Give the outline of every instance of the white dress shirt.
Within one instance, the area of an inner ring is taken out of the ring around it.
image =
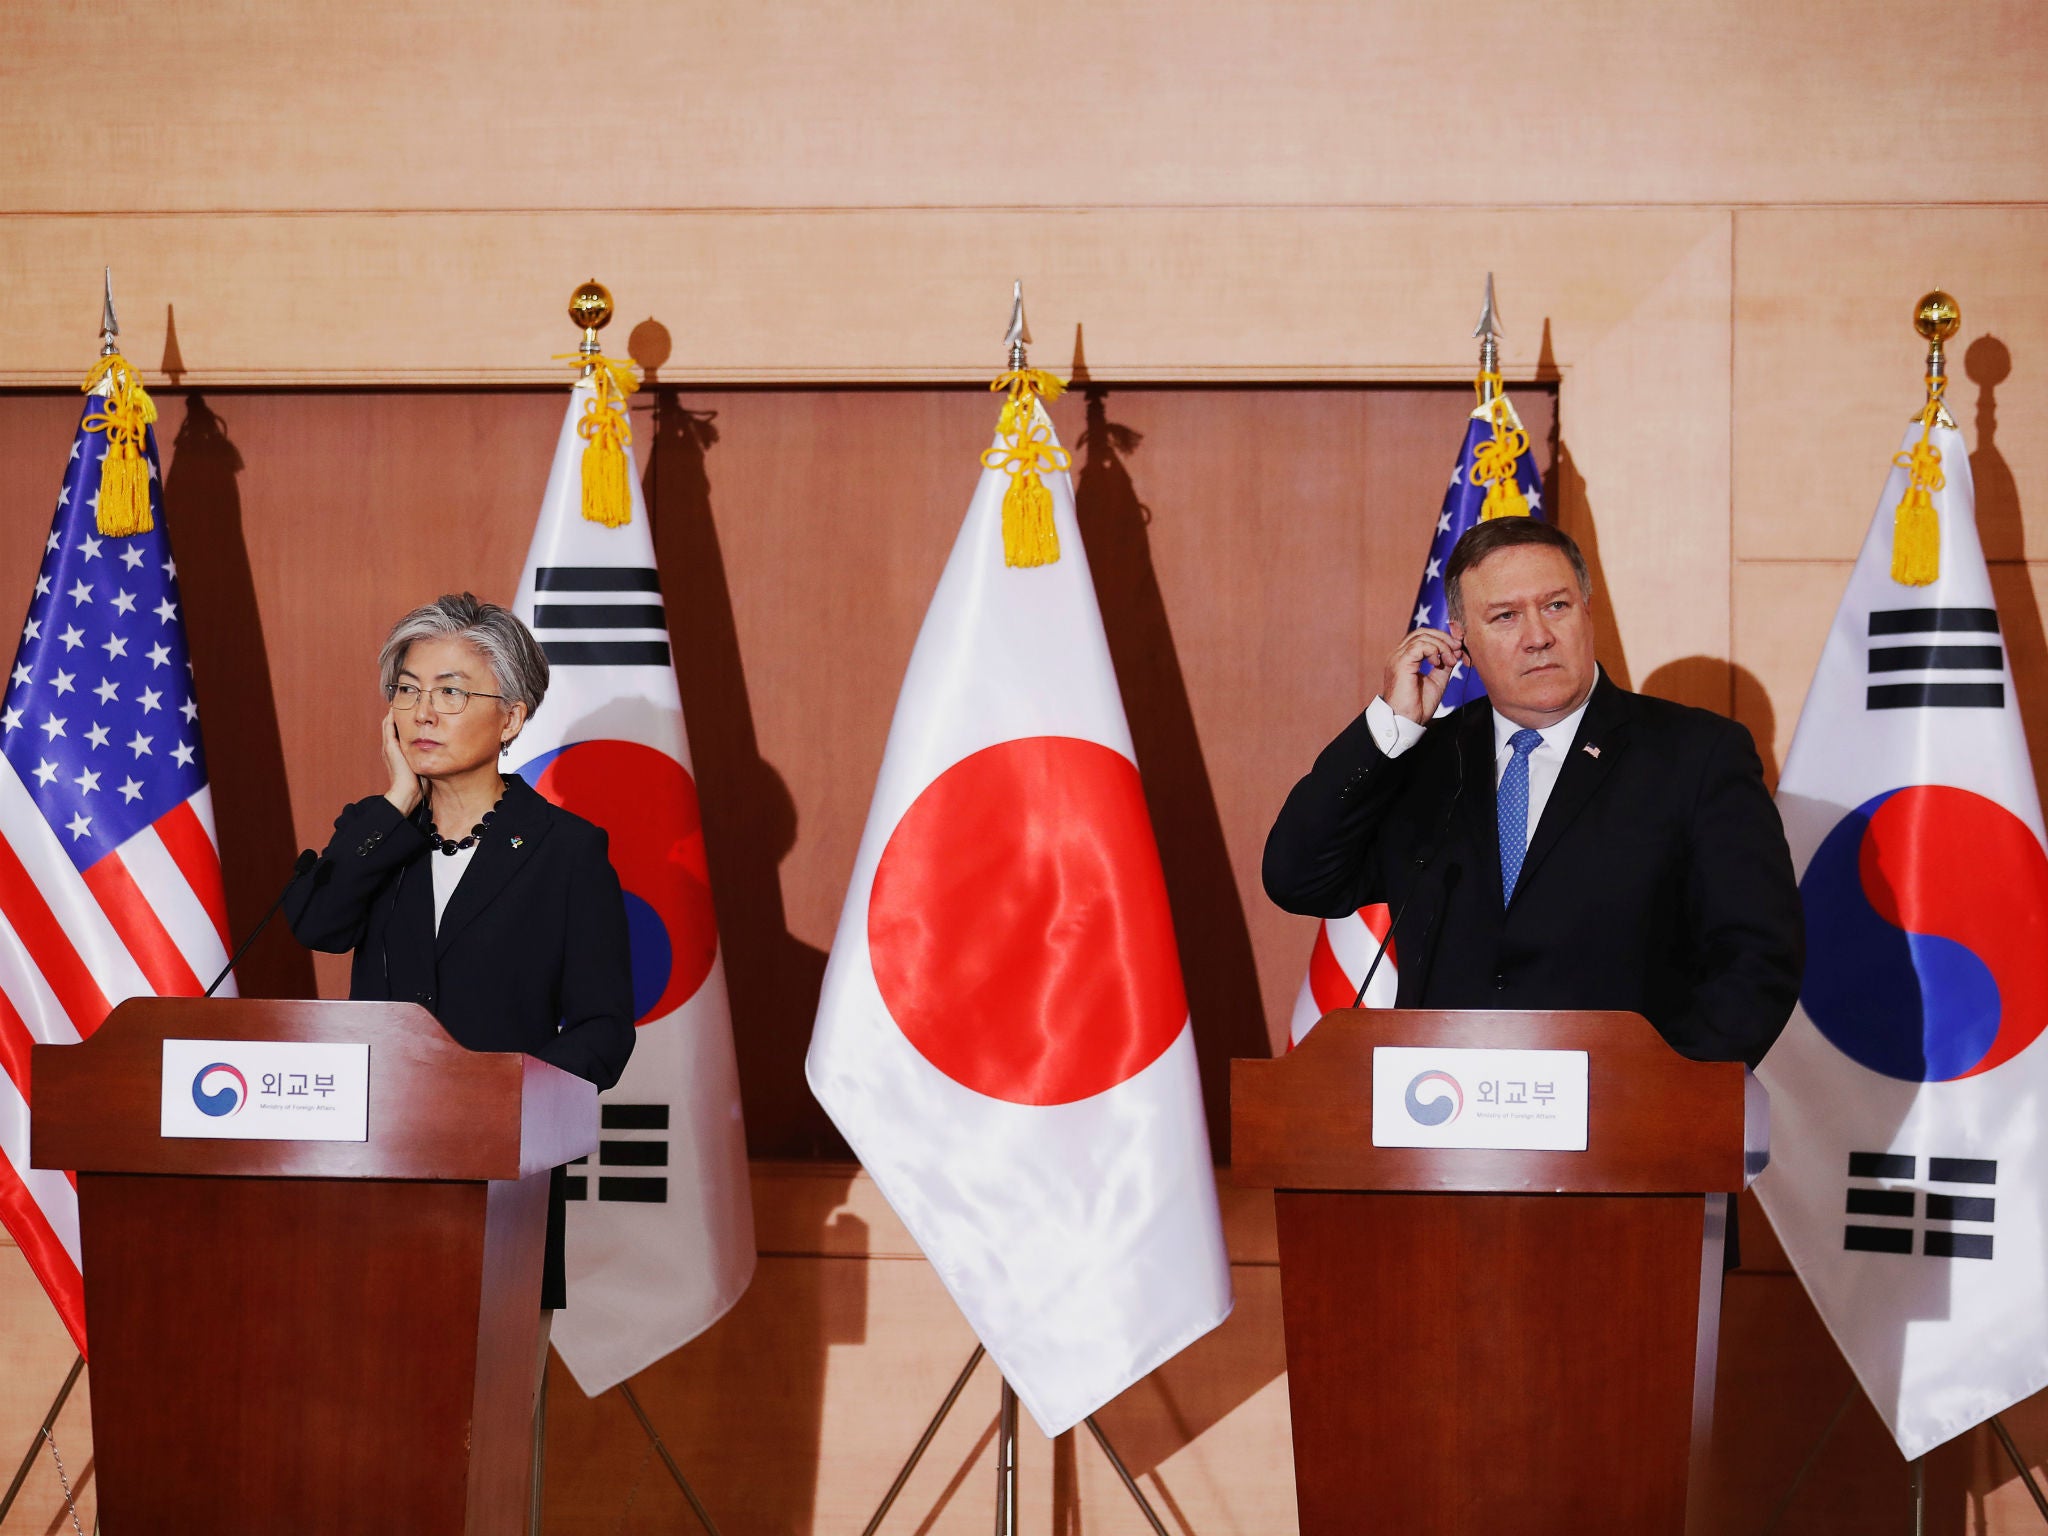
[[[432,872],[434,927],[436,935],[445,909],[475,855],[478,844],[472,844],[469,848],[460,849],[452,856],[432,850],[428,855]]]
[[[1532,839],[1565,760],[1571,750],[1591,694],[1586,701],[1566,717],[1539,732],[1543,740],[1529,755],[1529,804],[1525,834]],[[1382,753],[1389,758],[1398,757],[1423,737],[1426,728],[1393,711],[1383,698],[1376,696],[1367,707],[1367,725]],[[1510,739],[1521,727],[1495,710],[1493,716],[1495,743],[1495,779],[1496,789],[1513,755]]]

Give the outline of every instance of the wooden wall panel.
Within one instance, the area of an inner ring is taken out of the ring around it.
[[[1657,392],[1635,388],[1630,404],[1664,440],[1668,394],[1711,416],[1698,391],[1716,362],[1725,389],[1729,222],[1726,210],[1501,208],[1237,208],[528,211],[40,217],[0,211],[0,276],[38,302],[0,310],[0,386],[74,386],[95,355],[103,264],[112,264],[128,353],[148,374],[196,385],[554,383],[577,337],[563,315],[570,288],[594,272],[611,288],[621,310],[605,341],[618,353],[642,322],[665,383],[985,381],[1000,364],[1013,277],[1024,279],[1039,365],[1068,370],[1078,354],[1102,381],[1276,380],[1468,381],[1484,275],[1497,272],[1509,376],[1637,365],[1657,375]]]
[[[1369,4],[1052,0],[1027,8],[887,0],[851,9],[822,0],[776,5],[583,3],[275,5],[205,0],[8,8],[0,16],[0,165],[8,207],[32,211],[483,208],[1794,202],[2038,199],[2048,182],[2038,150],[2048,110],[2033,87],[2045,22],[2027,0],[1988,0],[1929,14],[1909,0],[1836,7],[1733,0],[1674,6],[1479,0],[1457,7]]]

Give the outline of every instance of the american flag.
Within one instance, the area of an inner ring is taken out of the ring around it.
[[[1474,482],[1474,462],[1479,449],[1493,438],[1495,428],[1484,408],[1473,412],[1437,518],[1415,608],[1408,628],[1444,628],[1449,616],[1443,575],[1457,541],[1478,522],[1487,487]],[[1456,666],[1438,711],[1444,714],[1485,693],[1483,684],[1469,666]],[[1515,478],[1533,516],[1542,517],[1542,482],[1532,450],[1525,449],[1516,462]]]
[[[1322,920],[1290,1024],[1290,1040],[1297,1044],[1327,1012],[1351,1006],[1392,921],[1387,904],[1374,903],[1347,917]],[[1473,411],[1435,525],[1409,629],[1447,626],[1448,610],[1444,573],[1457,540],[1479,521],[1488,486],[1475,482],[1474,467],[1479,450],[1494,438],[1496,429],[1487,406]],[[1373,975],[1363,1003],[1368,1007],[1393,1007],[1397,988],[1396,952],[1391,944]],[[1441,715],[1485,694],[1477,674],[1462,663],[1456,667],[1438,710]],[[1542,484],[1533,453],[1526,447],[1516,460],[1515,478],[1533,516],[1542,517]]]
[[[0,713],[0,1126],[0,1215],[83,1350],[84,1326],[76,1195],[69,1175],[29,1167],[30,1044],[74,1043],[97,1028],[114,1005],[133,995],[197,995],[228,958],[225,903],[174,558],[165,529],[154,431],[146,443],[154,531],[118,539],[96,532],[98,486],[106,434],[81,423],[73,444]]]

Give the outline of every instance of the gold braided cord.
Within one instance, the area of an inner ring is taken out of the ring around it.
[[[1071,455],[1052,441],[1051,426],[1040,418],[1038,401],[1055,398],[1067,387],[1061,380],[1042,370],[1023,368],[1006,371],[992,382],[990,389],[1009,393],[996,428],[1001,445],[983,452],[984,467],[1006,471],[1011,478],[1002,506],[1002,528],[1006,566],[1029,568],[1057,563],[1061,554],[1051,495],[1041,476],[1046,472],[1065,472],[1071,468]]]
[[[1047,371],[1029,368],[1021,368],[1004,372],[991,382],[990,391],[1007,391],[1014,402],[1028,394],[1048,401],[1059,398],[1066,390],[1066,383]]]
[[[1474,382],[1479,405],[1476,415],[1483,411],[1493,425],[1493,437],[1476,447],[1473,472],[1475,483],[1487,487],[1480,515],[1482,522],[1503,516],[1529,516],[1528,504],[1516,478],[1519,460],[1528,450],[1528,438],[1506,400],[1504,381],[1497,371],[1483,369]]]
[[[1926,378],[1927,400],[1919,419],[1923,429],[1919,442],[1893,456],[1893,464],[1908,471],[1908,484],[1895,511],[1892,578],[1901,585],[1926,586],[1938,579],[1940,566],[1940,532],[1937,512],[1931,497],[1947,485],[1940,450],[1932,441],[1932,429],[1942,417],[1946,379],[1932,373]]]
[[[124,537],[151,531],[154,525],[150,505],[147,430],[157,419],[157,410],[135,370],[117,351],[99,358],[81,388],[90,395],[105,382],[108,388],[101,408],[88,411],[82,423],[85,430],[106,433],[107,450],[102,460],[96,515],[97,532],[110,537]]]
[[[580,370],[587,368],[595,390],[576,426],[586,445],[581,465],[583,517],[606,527],[619,527],[631,522],[631,497],[625,448],[633,439],[626,404],[640,384],[631,362],[592,353],[557,355],[557,361],[570,361]]]

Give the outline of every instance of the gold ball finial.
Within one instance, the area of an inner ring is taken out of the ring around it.
[[[614,307],[611,293],[593,277],[574,291],[569,302],[568,314],[573,323],[589,334],[606,326],[612,317]]]
[[[1922,338],[1937,346],[1952,337],[1960,327],[1960,311],[1956,300],[1943,290],[1934,290],[1923,296],[1915,306],[1914,327]]]

